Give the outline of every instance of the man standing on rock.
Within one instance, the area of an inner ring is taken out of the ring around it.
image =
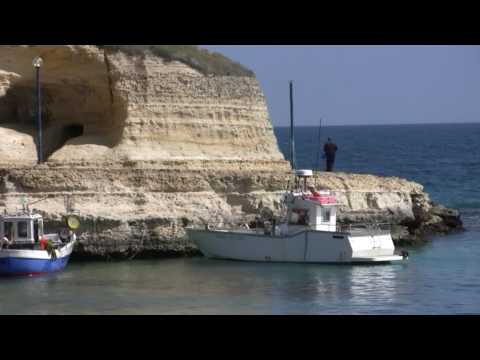
[[[325,156],[327,165],[327,167],[326,171],[328,172],[332,172],[335,161],[336,153],[338,149],[337,145],[333,142],[331,138],[328,138],[328,142],[325,144],[324,149]]]

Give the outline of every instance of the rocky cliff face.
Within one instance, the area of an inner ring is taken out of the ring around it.
[[[184,226],[209,222],[228,225],[247,222],[265,209],[278,210],[280,197],[291,178],[289,166],[278,149],[263,94],[255,77],[205,75],[180,62],[165,62],[162,58],[146,53],[141,56],[131,56],[91,46],[0,46],[0,206],[11,211],[20,207],[19,200],[25,195],[30,202],[42,200],[33,206],[45,215],[51,228],[55,228],[65,210],[65,198],[71,198],[82,217],[83,225],[77,254],[128,257],[146,254],[183,254],[196,250],[185,237]],[[318,187],[334,190],[342,203],[340,221],[346,223],[377,220],[396,224],[395,237],[397,241],[416,241],[432,231],[447,231],[460,226],[458,214],[432,204],[420,185],[400,179],[348,174],[321,174],[314,179]],[[36,166],[34,90],[34,73],[30,61],[38,54],[46,60],[42,72],[46,164]]]
[[[128,56],[120,52],[111,52],[92,46],[0,46],[0,123],[9,140],[1,154],[8,155],[8,163],[31,165],[36,157],[28,156],[35,152],[33,138],[35,114],[34,101],[34,74],[31,62],[34,56],[41,55],[45,62],[41,72],[45,129],[46,154],[50,162],[66,164],[133,161],[186,160],[233,160],[248,161],[265,160],[277,162],[284,161],[275,142],[264,97],[256,79],[251,77],[206,76],[182,63],[165,61],[154,55]]]

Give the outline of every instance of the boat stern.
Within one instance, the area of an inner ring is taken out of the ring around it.
[[[379,232],[351,232],[348,238],[352,252],[351,261],[357,263],[382,263],[402,261],[407,259],[409,257],[405,252],[400,255],[396,254],[395,247],[390,232],[381,231]]]

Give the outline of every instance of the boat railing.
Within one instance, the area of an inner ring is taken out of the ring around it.
[[[353,224],[347,224],[337,225],[337,232],[354,233],[382,234],[386,234],[391,233],[392,225],[389,223],[357,223]]]

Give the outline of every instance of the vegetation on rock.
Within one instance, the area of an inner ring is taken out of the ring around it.
[[[96,45],[102,49],[107,49],[113,51],[120,51],[129,55],[143,55],[147,51],[168,61],[179,61],[197,70],[206,75],[237,76],[255,77],[254,73],[240,64],[229,59],[221,54],[204,49],[191,45]]]

